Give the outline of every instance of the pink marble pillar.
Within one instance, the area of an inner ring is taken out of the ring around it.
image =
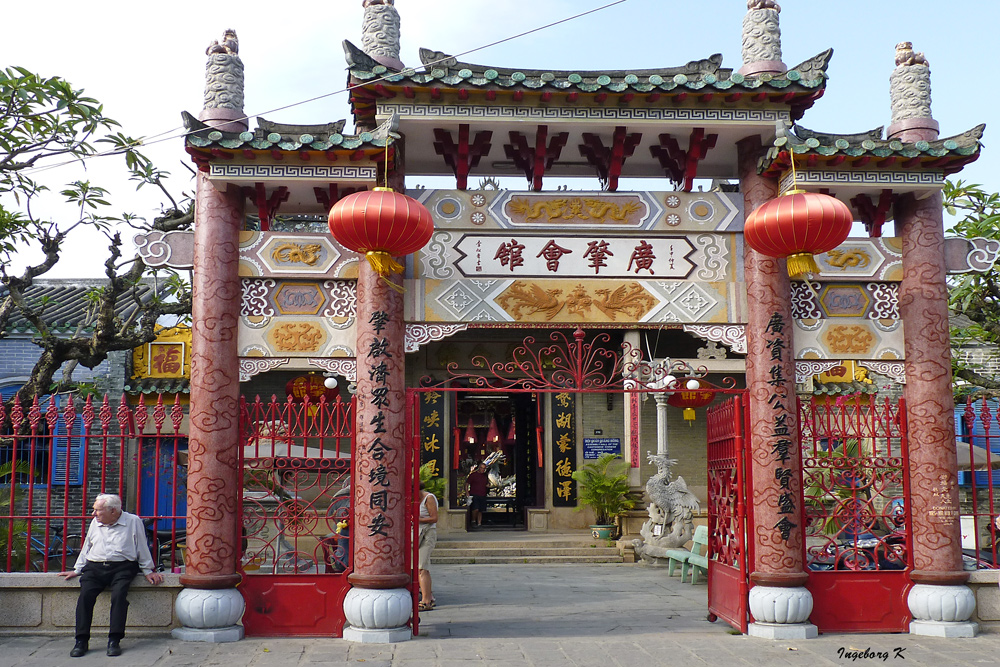
[[[242,485],[238,463],[239,432],[238,427],[239,368],[237,330],[241,296],[238,268],[238,235],[243,223],[243,195],[233,186],[226,192],[218,191],[202,172],[198,174],[194,241],[192,362],[191,367],[187,542],[186,569],[180,580],[185,587],[201,589],[233,588],[241,577],[236,571],[239,548],[238,498]]]
[[[405,494],[408,482],[405,446],[405,397],[403,301],[401,292],[388,284],[387,279],[399,287],[403,280],[397,275],[382,279],[362,258],[357,284],[357,422],[353,473],[354,516],[351,528],[354,569],[348,580],[353,585],[344,598],[344,611],[348,624],[342,633],[345,640],[369,643],[389,643],[409,640],[413,636],[407,623],[413,607],[412,597],[406,587],[412,580],[405,567],[406,532],[408,528]]]
[[[904,275],[899,290],[899,306],[904,325],[907,419],[911,489],[910,508],[911,512],[914,566],[911,576],[915,583],[936,584],[962,584],[969,576],[962,569],[958,506],[957,465],[954,444],[954,411],[945,263],[942,250],[944,237],[941,193],[919,200],[911,194],[903,195],[895,206],[896,233],[902,238]]]
[[[357,427],[353,484],[355,510],[351,536],[354,543],[354,570],[348,580],[356,587],[374,589],[392,589],[407,586],[411,578],[405,568],[405,532],[407,523],[404,491],[407,483],[405,459],[405,398],[403,296],[372,269],[367,261],[361,260],[357,288]],[[397,286],[402,284],[402,278],[397,275],[390,278]]]
[[[751,582],[750,607],[756,621],[749,634],[773,638],[811,637],[816,635],[816,628],[806,623],[812,608],[812,596],[804,587],[809,575],[803,571],[803,542],[804,528],[801,488],[801,462],[796,410],[794,352],[789,279],[783,261],[762,255],[746,246],[744,250],[744,271],[748,301],[746,377],[749,398],[751,469],[753,496],[747,500],[753,507],[748,539],[754,542],[754,556],[750,574]],[[760,137],[752,136],[738,142],[740,181],[746,214],[777,196],[777,182],[757,174],[757,160],[762,152]],[[774,608],[795,609],[795,613],[774,615]]]

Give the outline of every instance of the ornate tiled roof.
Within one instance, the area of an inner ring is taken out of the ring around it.
[[[385,148],[387,141],[391,143],[398,135],[387,131],[383,126],[371,132],[363,132],[357,135],[343,135],[345,120],[319,125],[294,125],[274,123],[258,117],[258,128],[252,132],[248,131],[237,133],[220,131],[203,123],[187,112],[181,112],[188,133],[186,140],[189,148],[307,151],[352,150],[371,148]]]
[[[832,134],[815,132],[797,125],[779,123],[776,129],[776,139],[759,163],[759,171],[770,176],[776,176],[789,168],[789,150],[797,156],[815,156],[818,162],[835,166],[841,164],[848,166],[862,160],[871,167],[911,168],[916,167],[937,169],[949,174],[958,171],[966,164],[977,159],[982,147],[981,140],[986,124],[979,125],[964,133],[935,141],[904,142],[897,139],[884,139],[882,126],[867,132],[855,134]]]
[[[86,319],[91,302],[87,294],[92,290],[104,286],[106,282],[99,280],[37,280],[25,290],[25,299],[32,308],[41,311],[43,320],[55,334],[71,334],[76,331],[79,324]],[[7,334],[22,334],[35,332],[33,325],[21,315],[20,311],[15,309],[12,313],[6,328]],[[116,316],[123,319],[128,319],[133,316],[138,307],[134,300],[130,299],[119,299]],[[142,303],[147,303],[153,296],[152,286],[145,284],[139,284],[136,289],[138,298]],[[0,287],[0,303],[9,295],[6,288]]]
[[[168,393],[172,394],[181,393],[190,393],[190,381],[186,378],[131,378],[126,381],[124,387],[125,392],[131,394],[157,394]]]
[[[569,71],[498,68],[465,63],[441,52],[420,49],[422,69],[407,68],[397,73],[380,64],[348,41],[344,41],[344,48],[351,76],[361,82],[384,78],[385,85],[400,84],[407,85],[539,90],[596,93],[677,93],[695,91],[702,93],[723,91],[729,93],[752,91],[759,92],[814,92],[823,87],[827,77],[826,70],[833,50],[828,50],[779,75],[745,76],[730,69],[721,68],[722,57],[719,53],[705,59],[692,61],[680,67],[650,70],[602,71]]]

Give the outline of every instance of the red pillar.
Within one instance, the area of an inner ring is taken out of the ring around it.
[[[409,481],[406,473],[405,428],[404,321],[401,276],[380,277],[362,258],[357,283],[357,421],[353,479],[354,515],[352,530],[354,569],[348,580],[354,586],[345,599],[344,610],[350,625],[344,632],[344,638],[360,642],[386,643],[411,639],[411,633],[406,623],[412,609],[412,599],[406,587],[412,580],[405,567],[406,519],[405,490]]]
[[[172,635],[183,640],[220,642],[240,640],[244,633],[238,623],[244,608],[243,597],[235,588],[241,577],[236,571],[240,543],[238,501],[242,488],[239,460],[238,400],[239,394],[238,327],[241,293],[238,271],[238,236],[244,217],[242,193],[234,187],[220,193],[202,172],[198,174],[194,240],[194,266],[192,288],[192,342],[186,555],[185,572],[179,579],[184,586],[174,606],[183,627],[175,629]]]
[[[752,498],[754,524],[748,528],[755,545],[751,574],[750,606],[756,622],[750,626],[750,634],[778,639],[816,636],[816,628],[806,622],[812,609],[812,596],[804,587],[809,577],[803,570],[803,544],[804,526],[801,490],[801,461],[796,411],[794,350],[789,281],[784,262],[760,254],[746,246],[744,250],[744,273],[748,296],[746,379],[749,397]],[[746,214],[777,196],[777,182],[757,174],[757,161],[762,152],[760,137],[752,136],[737,142],[740,179]]]

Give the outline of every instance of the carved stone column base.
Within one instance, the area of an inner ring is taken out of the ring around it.
[[[749,595],[749,608],[756,622],[749,625],[748,635],[758,637],[772,639],[805,639],[818,637],[817,627],[807,622],[813,607],[813,600],[810,592],[805,587],[782,587],[757,585],[751,589]]]
[[[907,603],[913,617],[910,627],[910,634],[944,637],[974,637],[978,631],[978,625],[969,620],[976,605],[975,595],[969,587],[962,585],[947,586],[941,585],[915,584],[908,594]]]
[[[411,629],[406,624],[410,617],[413,601],[409,591],[405,588],[387,589],[368,589],[354,587],[346,594],[344,602],[344,612],[349,625],[344,628],[343,639],[364,643],[388,643],[406,641],[412,638]]]
[[[758,76],[762,74],[768,74],[779,75],[783,74],[787,71],[787,67],[781,60],[770,60],[766,61],[759,61],[747,64],[742,67],[737,71],[744,76]]]
[[[174,629],[171,634],[175,638],[180,640],[219,643],[239,641],[244,637],[244,629],[238,623],[245,609],[245,602],[240,592],[236,588],[208,590],[185,588],[179,593],[175,603],[175,612],[183,627]]]
[[[887,139],[899,139],[907,142],[926,141],[933,141],[938,139],[939,133],[939,126],[938,122],[931,118],[925,118],[915,117],[896,122],[889,125],[887,132]]]

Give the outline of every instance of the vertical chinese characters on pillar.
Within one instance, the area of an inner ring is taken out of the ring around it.
[[[421,464],[434,463],[431,467],[433,477],[443,477],[445,434],[444,417],[443,413],[445,402],[444,393],[436,391],[430,391],[420,394],[419,406],[420,416],[420,448]]]
[[[794,440],[788,423],[789,415],[788,406],[795,398],[788,395],[788,381],[784,374],[785,355],[789,354],[784,333],[786,322],[779,313],[773,313],[765,329],[765,342],[772,364],[769,371],[770,378],[768,382],[772,389],[768,404],[773,412],[773,426],[770,436],[771,451],[777,464],[775,471],[775,478],[781,491],[777,499],[777,510],[781,518],[773,527],[779,531],[783,540],[788,541],[792,530],[798,526],[788,518],[796,515],[795,498],[791,484],[792,471],[788,466],[794,444]]]
[[[553,506],[576,506],[576,484],[571,475],[576,469],[575,395],[568,393],[557,393],[552,398],[552,444]]]
[[[375,436],[367,450],[376,464],[368,473],[368,481],[371,485],[369,504],[374,513],[369,528],[369,537],[378,535],[389,537],[385,530],[387,522],[384,512],[388,509],[392,483],[383,461],[386,454],[391,448],[383,443],[382,436],[386,433],[385,424],[385,410],[391,408],[388,387],[388,368],[385,359],[393,357],[388,349],[389,343],[388,338],[379,336],[388,325],[389,315],[383,311],[373,311],[369,321],[376,336],[371,340],[367,354],[369,365],[369,379],[373,384],[369,401],[377,410],[369,425],[373,427],[372,432]]]

